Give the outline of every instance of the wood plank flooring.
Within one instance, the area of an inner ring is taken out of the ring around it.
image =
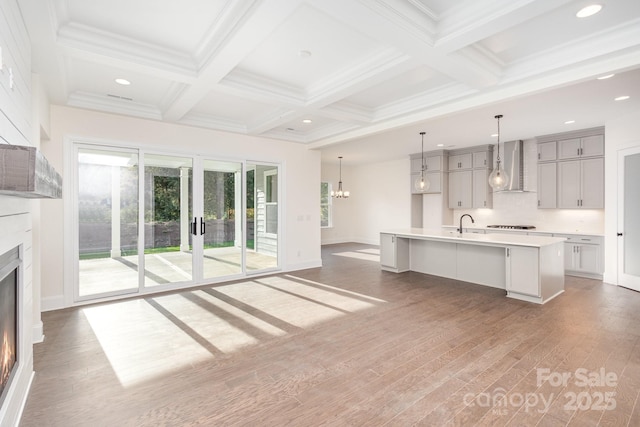
[[[507,299],[501,290],[411,272],[396,274],[380,271],[375,246],[344,244],[323,247],[323,267],[163,295],[44,313],[45,342],[35,346],[35,378],[20,426],[181,426],[185,425],[310,426],[510,425],[517,426],[635,426],[640,425],[640,294],[594,280],[566,277],[566,293],[543,306]],[[607,384],[581,384],[580,373],[593,376],[601,371],[616,378]],[[558,380],[562,374],[570,376],[565,382]]]

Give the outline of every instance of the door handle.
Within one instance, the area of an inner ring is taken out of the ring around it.
[[[200,235],[204,235],[205,233],[206,228],[205,225],[205,221],[204,223],[202,216],[200,219]]]
[[[194,219],[192,223],[190,224],[191,228],[191,234],[193,235],[197,235],[197,219],[195,216]]]

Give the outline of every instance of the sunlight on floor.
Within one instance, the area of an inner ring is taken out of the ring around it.
[[[290,275],[263,277],[215,287],[113,303],[82,309],[115,373],[123,386],[127,387],[192,366],[201,362],[251,346],[358,311],[369,309],[386,301],[376,298]]]
[[[82,309],[121,384],[125,387],[133,385],[166,373],[178,370],[211,357],[211,353],[162,314],[155,309],[143,299],[121,302]]]

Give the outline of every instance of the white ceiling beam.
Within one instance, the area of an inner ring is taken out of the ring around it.
[[[414,25],[415,21],[408,24],[405,16],[400,10],[393,14],[388,11],[397,3],[380,0],[368,1],[315,0],[313,5],[338,20],[343,20],[341,16],[351,17],[356,16],[361,18],[349,20],[348,24],[382,43],[393,45],[399,50],[409,55],[441,73],[475,88],[486,87],[497,83],[500,76],[492,69],[488,69],[481,64],[476,63],[461,55],[441,50],[434,46],[435,40],[431,36],[428,29],[419,29]]]
[[[438,34],[435,47],[446,52],[453,52],[471,45],[507,29],[521,24],[538,16],[552,11],[573,0],[500,0],[482,1],[474,0],[457,4],[441,16],[438,26]]]
[[[233,29],[233,33],[228,35],[225,44],[219,47],[207,63],[203,65],[198,74],[198,79],[177,98],[171,107],[166,110],[164,114],[165,119],[172,121],[178,121],[199,102],[207,94],[211,87],[217,84],[226,76],[250,53],[262,43],[265,38],[287,19],[296,8],[300,6],[303,0],[282,0],[277,2],[269,1],[254,1],[248,9],[244,10],[243,18],[238,21],[238,25]]]

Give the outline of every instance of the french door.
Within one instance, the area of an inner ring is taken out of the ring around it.
[[[278,269],[278,226],[279,220],[278,187],[278,165],[225,161],[197,156],[184,156],[139,150],[77,144],[74,152],[77,166],[75,177],[76,266],[75,302],[124,294],[165,290]]]
[[[619,151],[618,163],[619,179],[618,192],[618,282],[621,286],[640,291],[640,242],[640,146]]]

